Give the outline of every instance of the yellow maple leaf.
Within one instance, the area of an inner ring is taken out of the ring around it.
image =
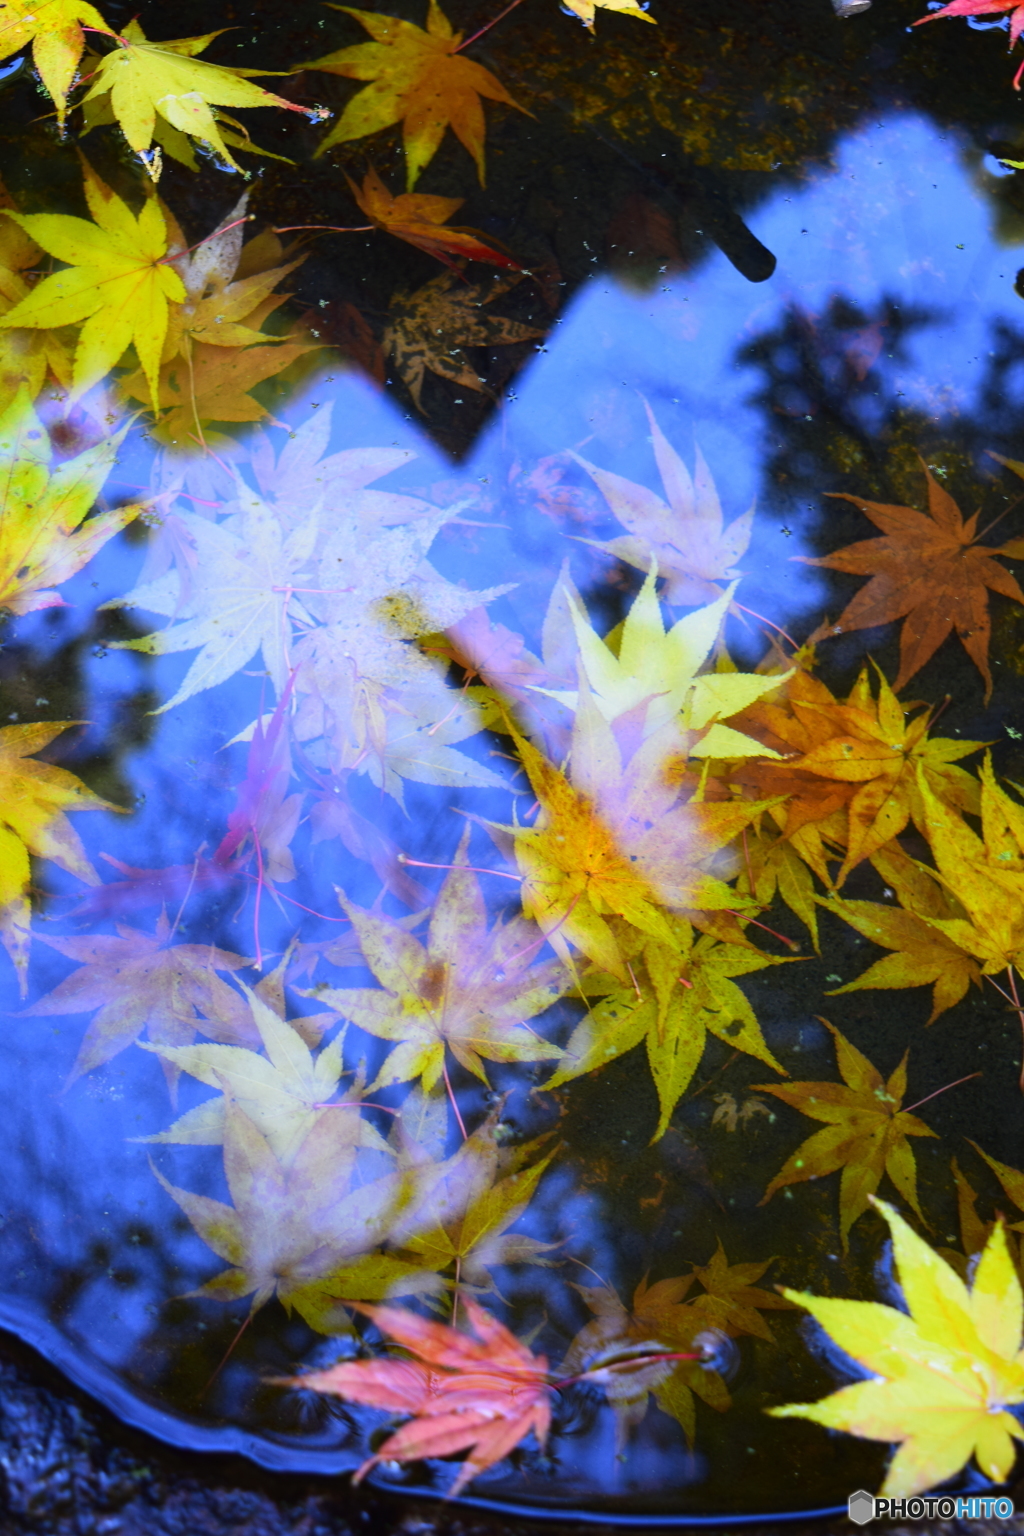
[[[307,109],[251,83],[244,76],[282,73],[278,71],[226,67],[195,59],[223,29],[192,37],[156,42],[148,41],[138,23],[133,19],[116,39],[117,48],[97,62],[94,82],[83,102],[89,102],[109,92],[113,111],[132,150],[146,157],[155,134],[157,113],[181,133],[205,142],[234,169],[239,170],[219,129],[215,107],[281,107],[318,118],[319,109]],[[150,167],[155,180],[159,174],[158,163]]]
[[[824,1122],[824,1128],[807,1139],[788,1160],[769,1185],[760,1203],[764,1205],[779,1188],[842,1170],[840,1190],[840,1232],[845,1252],[851,1226],[866,1210],[885,1173],[923,1222],[916,1191],[916,1167],[908,1136],[936,1136],[918,1117],[900,1107],[906,1092],[907,1052],[888,1080],[828,1020],[821,1020],[832,1033],[843,1084],[826,1081],[752,1085],[757,1092],[768,1092],[814,1119]]]
[[[64,339],[58,332],[9,329],[0,333],[0,411],[6,410],[22,385],[27,386],[30,397],[36,398],[50,372],[62,388],[69,389],[71,382],[71,359]],[[9,218],[0,216],[0,315],[4,315],[31,291],[42,254],[37,244]],[[0,207],[13,207],[0,184]]]
[[[422,170],[433,158],[449,125],[476,162],[481,186],[485,183],[484,152],[485,125],[481,97],[522,109],[490,71],[458,53],[464,37],[454,31],[435,0],[430,0],[426,30],[398,18],[339,5],[331,6],[358,19],[374,41],[335,51],[305,66],[370,83],[349,102],[340,119],[317,151],[318,156],[334,144],[351,141],[403,121],[408,191],[412,190]]]
[[[1014,1439],[1024,1440],[1024,1430],[1009,1408],[1024,1401],[1024,1297],[1009,1253],[1002,1222],[992,1231],[978,1264],[970,1291],[952,1268],[890,1207],[876,1199],[875,1205],[890,1227],[895,1258],[908,1312],[873,1302],[831,1298],[785,1289],[783,1296],[808,1310],[845,1352],[871,1373],[872,1379],[855,1382],[816,1403],[790,1403],[767,1411],[776,1418],[800,1417],[865,1438],[899,1444],[881,1490],[883,1497],[910,1497],[954,1477],[974,1455],[983,1473],[997,1483],[1006,1480],[1015,1459]]]
[[[20,993],[25,996],[30,930],[30,854],[48,859],[92,886],[101,883],[65,813],[69,810],[119,809],[88,790],[75,775],[60,767],[35,760],[33,756],[76,722],[62,721],[11,725],[0,728],[0,937],[17,971]]]
[[[167,261],[168,244],[165,218],[155,198],[149,197],[137,216],[83,161],[86,200],[95,222],[64,214],[23,214],[12,212],[8,215],[51,255],[67,265],[44,279],[0,319],[0,326],[50,329],[71,324],[82,324],[74,359],[72,398],[80,397],[118,363],[127,348],[133,344],[147,379],[154,411],[158,413],[157,374],[168,323],[168,302],[182,302],[186,295],[180,276]]]
[[[105,542],[135,518],[142,509],[137,503],[99,514],[83,523],[110,469],[128,427],[50,470],[51,442],[32,405],[24,385],[13,403],[0,416],[0,607],[19,614],[62,605],[62,599],[50,584],[67,580],[90,559]]]
[[[637,0],[560,0],[564,9],[577,15],[589,30],[593,31],[596,12],[598,8],[621,13],[655,24],[655,19],[649,16]]]
[[[63,132],[67,108],[67,96],[73,82],[85,46],[84,27],[109,34],[111,30],[102,16],[87,0],[7,0],[0,8],[0,59],[4,59],[31,43],[34,64],[45,88],[56,104],[60,127]]]

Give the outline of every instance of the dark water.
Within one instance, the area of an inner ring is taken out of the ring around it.
[[[567,579],[604,635],[630,612],[642,575],[594,546],[622,533],[578,456],[656,493],[660,485],[645,404],[690,469],[699,444],[729,522],[757,504],[726,644],[743,670],[765,654],[766,621],[800,640],[849,602],[859,580],[796,564],[874,533],[863,514],[828,491],[923,507],[921,456],[964,511],[1019,537],[1018,482],[985,452],[1023,458],[1018,421],[1024,316],[1015,283],[1024,245],[1019,178],[1000,163],[1024,136],[1001,40],[950,21],[911,35],[915,11],[883,5],[843,22],[827,6],[660,9],[657,29],[601,11],[594,41],[573,20],[530,0],[483,40],[478,53],[535,115],[488,109],[488,190],[450,135],[417,190],[468,198],[458,216],[537,273],[498,295],[494,311],[538,335],[470,352],[480,391],[428,371],[418,406],[397,368],[374,381],[389,315],[442,268],[382,233],[313,238],[283,314],[329,343],[255,391],[271,415],[257,427],[213,425],[205,451],[134,421],[100,505],[162,492],[149,532],[137,522],[60,588],[67,605],[9,619],[0,653],[4,723],[79,721],[43,753],[119,808],[71,817],[101,883],[91,887],[46,860],[33,863],[34,935],[25,1001],[4,959],[3,1318],[115,1382],[181,1441],[229,1426],[256,1436],[271,1464],[354,1469],[379,1442],[380,1415],[269,1382],[358,1348],[342,1300],[430,1295],[445,1317],[462,1282],[557,1364],[592,1315],[580,1288],[610,1285],[628,1306],[636,1287],[706,1267],[720,1242],[731,1264],[769,1265],[752,1283],[871,1298],[892,1294],[882,1221],[864,1214],[842,1250],[837,1173],[760,1198],[814,1124],[762,1091],[772,1069],[713,1035],[662,1139],[657,1097],[642,1047],[550,1093],[551,1058],[486,1062],[486,1084],[451,1055],[425,1104],[404,1081],[368,1091],[372,1109],[325,1110],[353,1081],[372,1084],[392,1046],[328,1006],[342,988],[376,988],[336,894],[418,934],[465,831],[489,925],[517,920],[516,864],[500,831],[530,808],[502,719],[442,636],[477,608],[525,643],[544,687],[576,688]],[[485,1498],[646,1514],[766,1513],[831,1505],[881,1481],[887,1448],[763,1414],[768,1406],[826,1395],[838,1364],[793,1311],[768,1310],[722,1354],[731,1407],[696,1402],[693,1438],[653,1403],[623,1439],[598,1387],[559,1393],[548,1450],[527,1444],[472,1485]],[[987,1216],[1007,1199],[965,1136],[1011,1167],[1021,1166],[1020,1022],[993,988],[975,989],[928,1030],[928,988],[824,997],[883,953],[824,910],[819,958],[799,920],[778,900],[762,920],[799,948],[800,962],[742,979],[769,1049],[797,1081],[837,1078],[823,1012],[887,1077],[909,1049],[908,1105],[979,1071],[922,1111],[935,1139],[914,1142],[925,1236],[962,1253],[951,1158],[965,1170]],[[466,1279],[452,1261],[339,1294],[339,1261],[407,1253],[435,1226],[437,1207],[392,1208],[395,1168],[449,1161],[452,1206],[554,1154],[510,1232],[544,1247],[495,1242]],[[959,642],[949,639],[902,693],[944,708],[940,735],[992,743],[998,773],[1024,781],[1021,607],[993,596],[992,700]],[[373,165],[397,190],[403,165],[394,133],[310,160],[320,128],[267,116],[256,141],[299,162],[268,162],[253,185],[257,226],[357,222],[341,176]],[[50,129],[26,67],[6,80],[4,176],[20,208],[83,213],[75,155]],[[232,1258],[203,1241],[167,1186],[241,1210],[255,1270],[325,1283],[290,1312],[269,1296],[248,1323],[251,1294],[195,1296]],[[123,648],[126,641],[229,609],[232,563],[265,575],[262,637],[203,675],[194,633],[167,656]],[[239,29],[220,62],[283,65],[356,39],[356,24],[270,8],[216,18]],[[179,1005],[175,1034],[113,967],[142,954],[145,937],[235,956]],[[192,242],[210,233],[245,188],[208,161],[197,177],[170,163],[159,188]],[[824,640],[817,675],[844,697],[868,654],[895,679],[898,626]],[[94,442],[126,406],[97,391],[70,413],[49,389],[38,407],[65,458]],[[564,757],[569,713],[514,683],[503,701]],[[585,1010],[568,983],[516,1038],[563,1046]],[[113,128],[82,141],[99,173],[130,199],[138,171]],[[241,1112],[262,1138],[264,1161],[251,1188],[219,1146]],[[309,1232],[347,1189],[354,1205],[332,1267],[313,1259]],[[147,1023],[150,1045],[246,1048],[261,1058],[179,1057],[180,1080],[132,1040]],[[440,1462],[374,1472],[396,1486],[445,1488],[452,1468]],[[295,93],[339,109],[349,90],[331,76],[303,74]],[[261,804],[263,839],[228,845],[247,793]],[[883,900],[883,879],[865,863],[843,887],[850,898]],[[114,955],[89,992],[68,996],[81,966]],[[182,35],[209,25],[209,9],[184,7],[173,24]],[[664,611],[672,621],[727,583],[719,584]],[[315,1168],[304,1137],[335,1137]],[[228,1131],[200,1106],[228,1099]],[[467,34],[492,17],[450,11]],[[263,990],[255,1016],[236,983]],[[793,953],[763,933],[766,954]]]

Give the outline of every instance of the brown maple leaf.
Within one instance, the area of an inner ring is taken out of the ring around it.
[[[482,306],[506,293],[519,279],[516,275],[486,284],[469,285],[456,280],[451,273],[442,273],[414,293],[399,292],[393,297],[381,346],[393,356],[397,371],[407,385],[418,410],[423,411],[421,393],[427,370],[456,385],[480,393],[491,393],[462,348],[507,345],[541,337],[544,330],[501,316],[481,313]]]
[[[535,1355],[469,1296],[462,1301],[472,1332],[465,1332],[396,1307],[358,1307],[377,1327],[410,1353],[413,1359],[385,1358],[344,1361],[328,1369],[289,1379],[279,1384],[334,1394],[349,1400],[411,1416],[409,1422],[397,1429],[354,1474],[357,1482],[380,1461],[412,1461],[470,1450],[449,1493],[454,1497],[472,1479],[511,1452],[532,1429],[542,1447],[549,1427],[552,1396],[546,1357]]]
[[[793,557],[806,563],[873,578],[853,598],[834,625],[821,626],[810,639],[817,640],[830,635],[887,624],[903,617],[900,670],[893,686],[897,693],[925,664],[954,629],[985,680],[987,702],[993,688],[988,656],[991,629],[987,588],[1024,605],[1024,594],[1014,576],[992,557],[1000,554],[1015,558],[1024,558],[1024,540],[1017,539],[995,549],[977,543],[977,512],[965,520],[953,498],[939,485],[922,460],[928,491],[928,513],[905,506],[882,504],[844,493],[829,493],[851,502],[882,530],[885,537],[863,540],[823,557]]]

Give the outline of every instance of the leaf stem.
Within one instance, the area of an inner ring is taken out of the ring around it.
[[[277,234],[286,232],[301,231],[334,232],[369,232],[378,227],[374,225],[364,226],[347,227],[339,226],[294,226],[272,227],[272,232]]]
[[[975,1078],[981,1077],[983,1074],[980,1070],[947,1084],[931,1093],[910,1106],[905,1106],[899,1113],[909,1113],[935,1097],[960,1084]]]
[[[486,24],[453,50],[453,54],[458,54],[477,40],[492,28],[520,4],[523,0],[512,0],[512,2],[491,21]]]
[[[468,1134],[452,1087],[445,1057],[442,1057],[442,1071],[447,1092],[458,1124],[464,1141],[468,1140]]]

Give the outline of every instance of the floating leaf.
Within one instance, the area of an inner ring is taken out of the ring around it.
[[[304,66],[371,83],[348,102],[339,120],[316,152],[321,154],[334,144],[351,141],[403,121],[409,193],[438,149],[449,125],[475,160],[481,185],[485,184],[484,155],[484,118],[481,97],[515,107],[519,106],[489,70],[459,53],[464,34],[454,33],[436,0],[430,0],[426,30],[402,19],[340,5],[330,6],[356,18],[374,41],[338,50]]]
[[[1010,1409],[1024,1400],[1024,1357],[1021,1352],[1024,1300],[1001,1223],[991,1232],[970,1287],[887,1204],[873,1201],[892,1233],[894,1255],[908,1312],[872,1302],[827,1298],[787,1289],[782,1294],[811,1313],[835,1343],[870,1373],[871,1379],[848,1385],[821,1402],[789,1404],[768,1410],[776,1418],[800,1417],[869,1439],[899,1443],[881,1490],[882,1497],[906,1498],[948,1481],[974,1456],[985,1477],[1004,1483],[1015,1461],[1014,1439],[1024,1441],[1024,1430]]]

